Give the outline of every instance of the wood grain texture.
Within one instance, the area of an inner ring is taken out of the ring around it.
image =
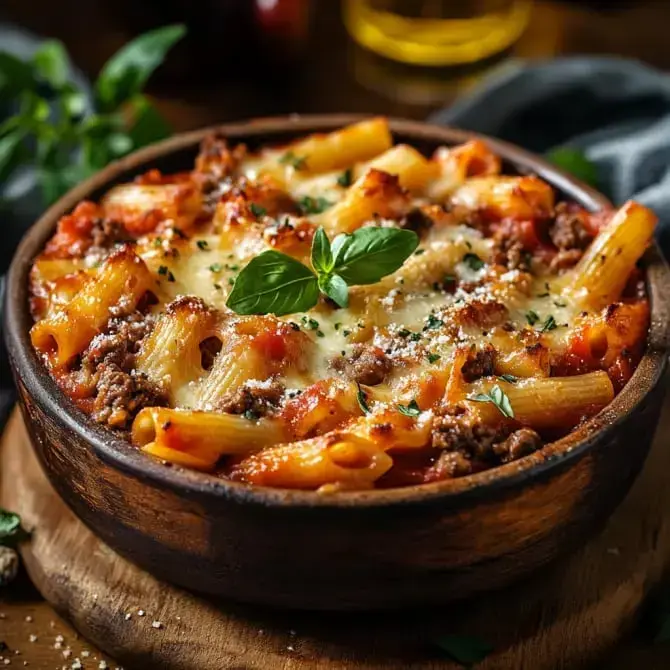
[[[544,670],[587,667],[604,655],[633,624],[644,597],[670,566],[670,525],[665,521],[670,504],[667,474],[670,469],[670,452],[663,437],[670,434],[670,414],[667,410],[643,474],[602,533],[569,559],[515,587],[437,611],[377,615],[318,615],[259,610],[198,597],[160,582],[115,554],[77,520],[49,485],[32,452],[18,412],[13,415],[0,448],[0,503],[17,509],[34,532],[32,540],[21,548],[27,571],[41,592],[86,638],[129,668],[180,670],[196,668],[200,670],[307,670],[445,669],[457,667],[444,659],[430,641],[442,634],[476,634],[494,645],[497,651],[477,668],[483,670],[529,669]],[[668,667],[670,659],[642,650],[647,670]],[[607,660],[607,668],[633,668],[637,665],[621,665],[615,660]],[[161,621],[161,628],[152,628],[152,621]]]

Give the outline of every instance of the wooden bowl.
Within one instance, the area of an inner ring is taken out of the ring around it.
[[[52,232],[58,219],[83,198],[95,198],[112,185],[154,167],[169,171],[188,168],[207,129],[181,135],[140,151],[113,164],[67,194],[42,217],[25,237],[10,268],[6,294],[5,333],[21,406],[35,450],[54,487],[77,515],[112,548],[158,577],[193,590],[271,606],[330,610],[369,609],[440,603],[504,585],[584,542],[604,521],[627,492],[645,458],[659,417],[668,344],[670,275],[656,246],[645,255],[652,316],[647,350],[631,381],[605,410],[570,435],[521,460],[463,478],[406,488],[320,496],[314,493],[246,486],[159,463],[90,421],[58,389],[30,346],[27,278],[32,261]],[[256,120],[217,128],[232,140],[255,144],[284,142],[307,133],[335,129],[360,118],[334,115]],[[592,210],[608,204],[603,196],[519,148],[485,138],[513,171],[537,173],[565,196]],[[397,119],[390,124],[396,139],[430,152],[439,144],[456,144],[475,137],[472,133]]]

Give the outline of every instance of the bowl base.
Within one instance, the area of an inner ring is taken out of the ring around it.
[[[128,667],[172,669],[197,666],[203,670],[282,667],[291,659],[292,668],[352,669],[437,667],[444,656],[436,642],[449,635],[476,635],[495,647],[493,667],[531,667],[537,670],[577,666],[579,662],[602,656],[627,626],[648,590],[670,565],[670,525],[662,523],[670,504],[670,488],[663,483],[670,466],[670,451],[663,448],[663,437],[670,428],[670,412],[666,411],[644,471],[602,534],[573,556],[518,585],[469,601],[435,610],[385,614],[323,614],[271,611],[204,598],[159,581],[112,551],[75,517],[50,485],[33,452],[20,415],[15,410],[0,444],[0,504],[20,513],[27,528],[35,529],[32,540],[20,548],[27,570],[40,592],[90,641]],[[153,621],[160,621],[160,628],[152,628]]]

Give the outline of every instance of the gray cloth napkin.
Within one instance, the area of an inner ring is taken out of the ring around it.
[[[659,240],[666,256],[670,255],[670,76],[636,61],[610,57],[569,57],[529,63],[511,62],[494,73],[470,94],[432,117],[430,121],[457,126],[501,138],[537,153],[543,153],[560,146],[579,147],[598,168],[599,188],[617,204],[631,197],[654,209],[660,217]]]

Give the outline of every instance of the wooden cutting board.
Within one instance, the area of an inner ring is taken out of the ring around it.
[[[0,504],[20,512],[27,527],[34,529],[32,540],[21,548],[27,571],[39,590],[84,636],[129,669],[196,670],[304,670],[443,669],[459,667],[447,659],[433,640],[445,635],[474,635],[494,646],[494,652],[476,668],[483,670],[548,670],[581,668],[604,656],[632,626],[644,598],[670,566],[670,480],[670,412],[666,411],[646,467],[627,499],[615,513],[603,533],[570,558],[523,583],[468,603],[448,605],[444,610],[385,614],[331,615],[265,611],[196,596],[159,581],[116,555],[72,515],[48,483],[30,448],[19,413],[13,414],[0,445]],[[670,667],[670,656],[658,663],[658,653],[654,662],[644,664],[645,670]],[[643,667],[614,658],[608,669]]]

